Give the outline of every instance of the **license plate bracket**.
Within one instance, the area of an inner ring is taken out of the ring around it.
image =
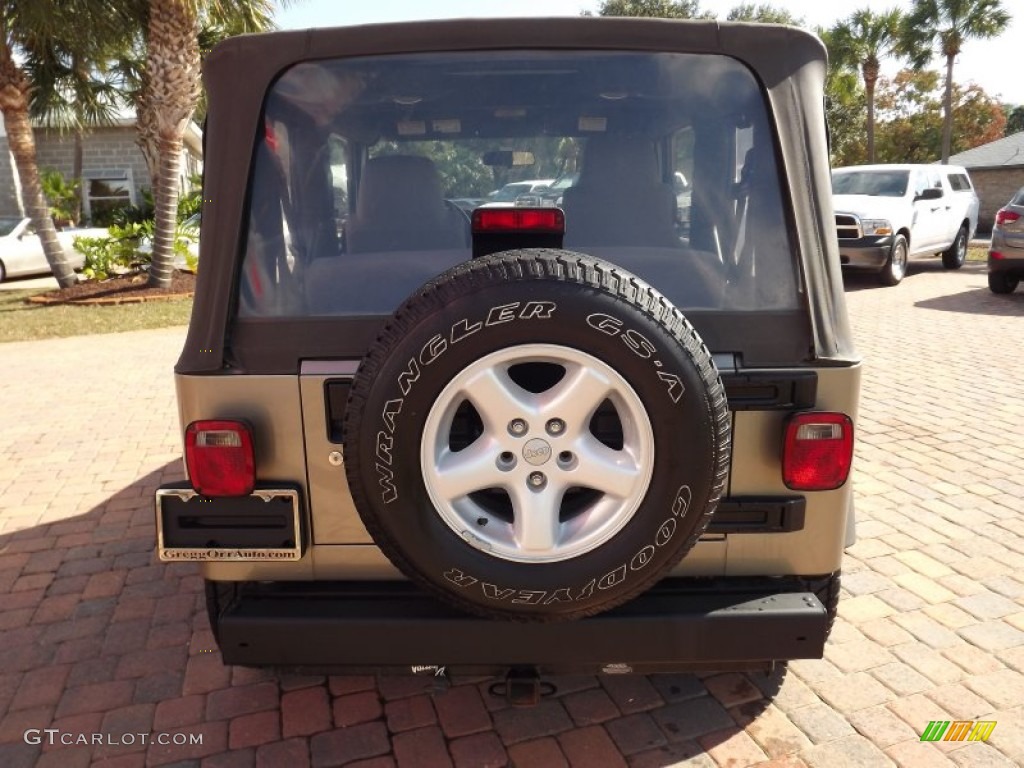
[[[303,556],[305,546],[300,517],[300,495],[298,489],[281,487],[259,488],[245,497],[208,497],[199,495],[185,483],[161,487],[156,494],[157,547],[159,559],[165,562],[191,561],[238,562],[295,561]]]

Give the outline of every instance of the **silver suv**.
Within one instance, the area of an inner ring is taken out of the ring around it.
[[[529,680],[549,672],[613,673],[770,666],[779,660],[820,657],[837,605],[842,551],[854,511],[850,476],[860,371],[847,323],[832,209],[822,97],[826,52],[815,37],[783,27],[647,20],[547,19],[443,22],[278,33],[228,40],[208,60],[209,117],[199,282],[187,341],[175,371],[189,482],[162,488],[156,496],[160,559],[202,561],[211,623],[227,663],[349,670],[508,672]],[[538,179],[578,174],[559,206],[481,206],[468,212],[450,201],[479,199],[515,169]],[[677,173],[691,182],[688,222],[677,216]]]

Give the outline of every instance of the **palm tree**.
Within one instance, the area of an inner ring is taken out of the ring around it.
[[[116,14],[104,13],[104,3],[94,0],[0,0],[0,102],[10,150],[17,170],[25,212],[31,218],[54,276],[62,289],[74,285],[77,279],[57,238],[54,224],[40,182],[30,110],[33,87],[22,62],[36,52],[57,48],[80,53],[84,59],[91,60],[89,53],[115,29]]]
[[[833,30],[819,27],[814,30],[829,52],[825,84],[825,105],[832,164],[836,166],[856,164],[864,161],[863,132],[859,126],[866,114],[864,93],[855,70],[837,57]]]
[[[866,8],[856,11],[848,20],[839,22],[831,30],[832,53],[838,61],[860,69],[864,82],[867,107],[866,132],[867,136],[867,157],[869,164],[875,161],[874,131],[875,127],[875,89],[879,74],[881,57],[895,54],[899,49],[902,16],[899,10],[893,9],[877,14]]]
[[[948,163],[952,138],[952,110],[953,68],[955,59],[967,39],[989,39],[1002,33],[1009,24],[1011,16],[1002,6],[1000,0],[915,0],[910,13],[905,17],[903,27],[903,45],[914,66],[921,68],[931,59],[936,43],[946,59],[946,67],[943,111],[942,164]]]
[[[785,9],[779,8],[767,3],[756,4],[752,3],[743,3],[729,10],[726,19],[730,21],[751,22],[782,24],[793,26],[803,26],[805,21],[801,18],[794,16],[791,12]]]
[[[222,29],[227,34],[262,31],[272,27],[273,0],[120,0],[144,26],[145,63],[141,73],[141,85],[136,96],[138,144],[149,165],[154,192],[155,216],[150,285],[166,288],[170,286],[177,220],[177,206],[184,133],[195,112],[201,96],[200,64],[201,56],[200,40],[204,29]]]
[[[714,13],[701,10],[699,0],[604,0],[597,12],[601,16],[616,16],[688,19],[709,19],[714,18]],[[583,15],[590,15],[586,11]]]
[[[75,201],[72,219],[76,224],[80,220],[84,132],[93,127],[112,124],[124,99],[115,74],[106,68],[108,54],[98,50],[93,53],[99,65],[86,60],[80,52],[68,49],[57,40],[51,48],[26,50],[24,69],[33,87],[30,98],[30,116],[44,126],[62,131],[71,130],[74,135],[72,178],[75,183]]]

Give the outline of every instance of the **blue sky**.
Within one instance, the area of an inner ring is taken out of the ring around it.
[[[349,0],[293,0],[291,7],[277,13],[277,21],[281,28],[299,28],[438,18],[516,16],[576,16],[583,10],[595,10],[601,3],[597,0],[372,0],[368,3]],[[974,82],[980,85],[991,95],[1013,104],[1024,104],[1024,80],[1019,67],[1007,66],[1007,62],[1019,61],[1019,47],[1024,37],[1024,7],[1016,0],[1004,0],[1003,7],[1017,9],[1012,27],[997,40],[968,43],[957,62],[954,76],[959,83]],[[821,0],[775,0],[772,4],[789,10],[812,26],[829,26],[841,15],[846,15],[856,8],[869,7],[877,11],[896,6],[908,9],[911,0],[856,0],[852,4],[828,2]],[[723,19],[731,8],[740,4],[743,0],[702,0],[701,7],[714,12]],[[891,74],[894,69],[890,66],[882,70]]]

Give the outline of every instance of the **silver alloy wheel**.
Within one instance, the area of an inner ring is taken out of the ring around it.
[[[426,419],[420,449],[422,477],[433,505],[448,526],[474,546],[504,560],[532,563],[556,562],[577,557],[602,545],[628,524],[646,494],[651,479],[654,457],[654,434],[646,409],[628,382],[606,363],[573,348],[547,344],[527,344],[509,347],[487,355],[459,372],[438,396]],[[525,390],[508,373],[516,365],[543,363],[561,367],[565,374],[554,384],[538,394]],[[612,403],[621,426],[622,448],[617,450],[600,441],[590,430],[591,418],[605,400]],[[456,414],[467,400],[477,412],[483,432],[462,450],[451,450],[450,442]],[[505,491],[511,504],[511,521],[504,518],[473,495],[493,489]],[[583,509],[562,509],[567,490],[580,488],[595,492]]]
[[[966,232],[962,229],[958,232],[956,244],[956,251],[957,263],[961,265],[965,264],[968,244]]]
[[[889,268],[892,276],[895,282],[899,282],[905,275],[908,259],[907,247],[904,241],[900,240],[895,244],[891,255]]]

